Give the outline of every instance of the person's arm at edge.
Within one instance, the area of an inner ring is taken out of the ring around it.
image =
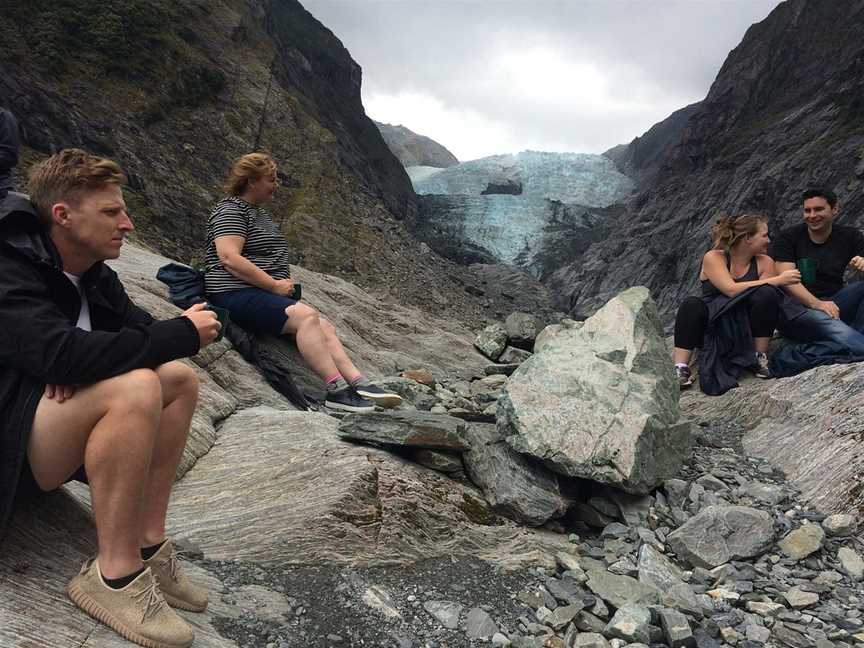
[[[857,227],[855,230],[855,240],[853,245],[855,253],[848,265],[853,269],[859,272],[864,272],[864,234]]]

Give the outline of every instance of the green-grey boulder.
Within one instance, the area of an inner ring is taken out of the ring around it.
[[[556,472],[613,485],[629,492],[643,494],[677,474],[692,445],[689,423],[679,421],[679,389],[665,344],[657,309],[645,287],[624,290],[580,326],[563,326],[535,347],[535,354],[524,362],[508,380],[498,401],[497,420],[499,431],[515,450],[540,460]]]

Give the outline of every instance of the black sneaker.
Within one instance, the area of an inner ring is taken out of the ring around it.
[[[371,401],[383,408],[394,408],[398,406],[402,403],[402,397],[395,393],[386,391],[371,383],[367,383],[361,386],[359,385],[355,387],[356,392],[362,397]]]
[[[375,407],[374,403],[360,396],[353,387],[349,386],[341,389],[327,392],[326,399],[324,405],[329,408],[334,409],[351,412],[370,412],[374,411]]]

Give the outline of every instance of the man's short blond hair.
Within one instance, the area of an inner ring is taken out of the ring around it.
[[[52,221],[52,207],[59,202],[77,203],[83,192],[101,189],[111,184],[122,185],[126,183],[126,178],[118,164],[109,159],[90,154],[81,149],[72,148],[62,150],[31,168],[28,177],[28,189],[31,200],[36,206],[39,214],[40,222],[49,229]]]
[[[264,153],[252,153],[241,156],[233,162],[229,175],[222,188],[225,193],[231,196],[239,196],[244,193],[249,183],[257,180],[275,171],[277,166],[274,160],[268,155]]]

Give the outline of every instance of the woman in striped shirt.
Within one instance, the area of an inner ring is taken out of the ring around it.
[[[209,300],[217,306],[227,309],[233,321],[253,333],[294,335],[298,349],[306,362],[327,383],[326,407],[354,412],[372,411],[375,404],[385,407],[396,407],[401,401],[401,396],[383,390],[365,379],[349,358],[337,336],[334,326],[310,306],[293,298],[295,286],[290,274],[287,242],[263,205],[271,200],[276,189],[276,164],[268,155],[253,152],[236,160],[223,187],[226,195],[214,208],[208,219],[205,282]]]

